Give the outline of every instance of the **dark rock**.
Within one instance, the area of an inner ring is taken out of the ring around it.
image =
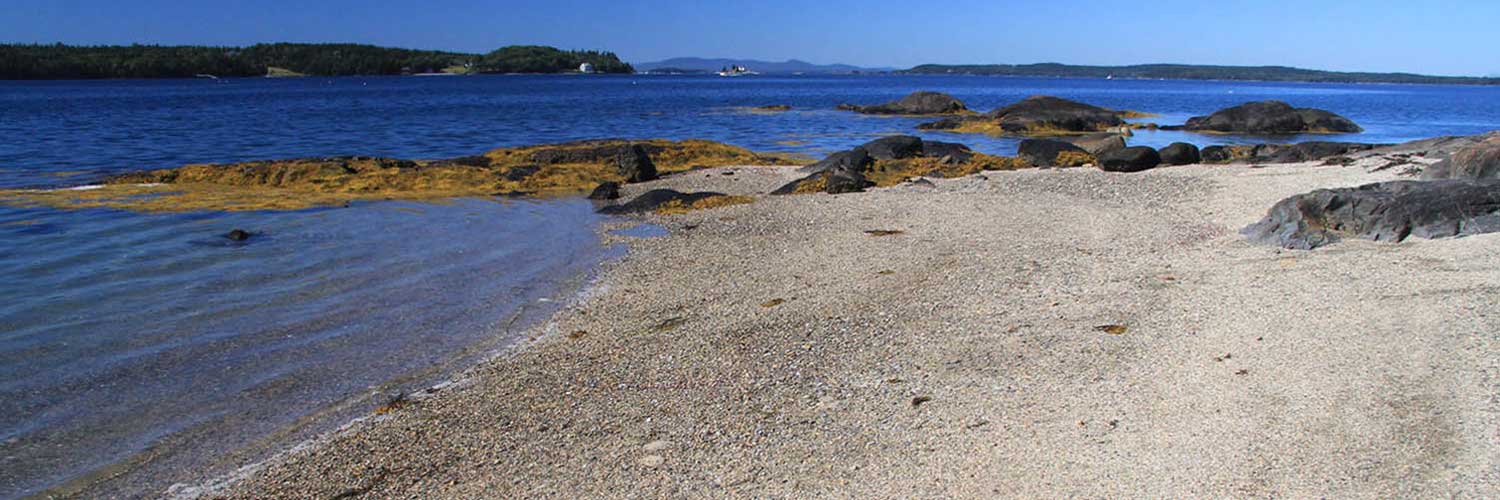
[[[1362,128],[1346,118],[1327,111],[1309,108],[1295,108],[1281,101],[1269,100],[1248,103],[1218,111],[1210,115],[1190,118],[1184,126],[1172,128],[1192,131],[1252,134],[1343,133],[1361,132]]]
[[[1492,136],[1477,144],[1460,149],[1447,158],[1427,168],[1423,175],[1424,179],[1462,178],[1475,179],[1491,179],[1500,178],[1500,136]]]
[[[1345,155],[1356,152],[1369,150],[1379,146],[1371,144],[1321,141],[1308,141],[1277,149],[1269,155],[1258,154],[1251,160],[1258,163],[1292,163],[1322,160],[1326,158]]]
[[[620,184],[616,182],[605,182],[600,184],[589,194],[588,198],[592,200],[614,200],[620,197],[619,188],[620,190]]]
[[[903,159],[923,156],[924,148],[924,141],[916,136],[902,135],[895,135],[881,138],[867,143],[861,146],[871,158],[882,160]]]
[[[948,158],[951,162],[962,163],[966,163],[970,161],[974,158],[974,153],[970,148],[962,144],[937,141],[923,140],[923,156],[933,158]]]
[[[875,161],[863,147],[857,147],[852,149],[833,153],[816,163],[801,168],[797,171],[807,173],[822,172],[838,168],[842,168],[863,171]]]
[[[1058,155],[1064,152],[1072,152],[1084,155],[1089,154],[1084,149],[1067,142],[1045,139],[1026,139],[1021,141],[1018,150],[1017,157],[1034,166],[1054,166],[1057,162]]]
[[[433,164],[436,166],[463,166],[481,168],[486,168],[490,166],[492,161],[489,157],[481,155],[473,155],[454,158],[440,161]]]
[[[1500,232],[1500,179],[1444,179],[1428,181],[1392,181],[1370,184],[1352,188],[1322,189],[1284,199],[1273,206],[1265,218],[1241,231],[1250,239],[1293,249],[1312,249],[1335,242],[1344,237],[1354,237],[1380,241],[1400,242],[1409,236],[1433,238]]]
[[[1155,149],[1144,146],[1136,146],[1106,153],[1098,157],[1100,170],[1115,172],[1137,172],[1147,170],[1158,166],[1161,162],[1161,157]]]
[[[1091,134],[1067,139],[1071,143],[1096,156],[1106,152],[1122,149],[1126,148],[1126,142],[1123,136],[1116,134]]]
[[[246,241],[252,237],[252,233],[239,229],[234,229],[224,235],[225,238],[231,241],[240,242]]]
[[[618,153],[614,159],[614,164],[620,174],[626,178],[627,182],[642,182],[656,179],[658,175],[655,166],[646,150],[638,145],[633,145]]]
[[[1234,158],[1231,149],[1227,146],[1216,146],[1204,147],[1200,152],[1200,160],[1204,163],[1209,163],[1213,164],[1226,163],[1230,162]]]
[[[866,114],[928,115],[937,114],[961,113],[968,110],[960,100],[946,94],[926,91],[917,91],[897,101],[878,105],[864,106],[845,104],[838,105],[838,109],[853,111]]]
[[[662,205],[672,201],[680,201],[685,204],[691,204],[704,199],[721,196],[725,194],[712,192],[684,193],[669,189],[655,189],[647,192],[624,204],[607,206],[600,209],[598,213],[609,214],[622,214],[641,213],[654,211]]]
[[[1196,145],[1180,142],[1175,142],[1161,149],[1159,153],[1162,163],[1169,165],[1186,165],[1199,163],[1201,159],[1200,149]]]
[[[997,109],[985,114],[983,118],[996,121],[1004,131],[1019,134],[1042,132],[1098,132],[1126,124],[1118,112],[1078,102],[1051,96],[1032,96],[1017,103]]]

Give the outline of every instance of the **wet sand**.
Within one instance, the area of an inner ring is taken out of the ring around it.
[[[447,387],[207,488],[179,487],[174,494],[232,498],[867,497],[1500,496],[1500,350],[1500,235],[1395,244],[1348,240],[1316,251],[1291,251],[1249,243],[1237,233],[1283,197],[1321,187],[1349,186],[1395,178],[1396,171],[1298,164],[1272,167],[1190,166],[1119,175],[1083,169],[998,172],[851,194],[762,197],[755,203],[648,219],[672,231],[666,238],[632,239],[629,256],[607,265],[591,291],[531,333],[529,346],[481,364]],[[627,188],[627,196],[654,187],[761,194],[797,176],[791,168],[713,168]]]

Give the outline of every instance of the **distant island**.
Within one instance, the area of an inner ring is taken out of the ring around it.
[[[0,44],[0,79],[25,80],[58,79],[153,78],[292,76],[365,76],[440,73],[459,74],[482,73],[557,73],[576,72],[587,62],[598,73],[633,73],[634,69],[611,52],[566,50],[543,46],[507,46],[485,54],[403,49],[357,44],[272,43],[240,47],[135,45],[125,46],[93,46]]]
[[[958,74],[1004,76],[1043,77],[1148,79],[1288,81],[1293,82],[1446,84],[1491,85],[1500,84],[1500,78],[1435,76],[1399,73],[1334,72],[1278,66],[1231,66],[1160,64],[1121,66],[1089,66],[1052,63],[1018,65],[1000,64],[978,65],[952,65],[926,64],[898,72],[904,74]]]
[[[890,71],[894,68],[867,68],[843,64],[817,64],[794,59],[778,62],[748,59],[679,57],[661,61],[636,63],[635,68],[641,72],[657,74],[689,74],[717,72],[726,67],[741,66],[761,74],[837,74],[882,73]]]

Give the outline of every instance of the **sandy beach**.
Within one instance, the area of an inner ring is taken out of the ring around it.
[[[588,293],[528,334],[528,345],[480,364],[444,387],[213,485],[174,487],[173,495],[204,498],[1059,497],[1500,497],[1500,345],[1500,234],[1394,244],[1351,240],[1308,252],[1250,243],[1238,233],[1280,199],[1316,188],[1349,186],[1398,178],[1395,170],[1293,164],[1165,167],[1130,175],[1085,168],[994,172],[839,195],[763,196],[798,175],[792,167],[728,167],[694,171],[624,188],[627,197],[657,187],[756,195],[755,203],[645,219],[671,231],[662,238],[612,237],[631,246],[628,256],[607,264]]]

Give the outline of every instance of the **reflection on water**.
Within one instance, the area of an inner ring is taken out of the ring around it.
[[[272,444],[259,441],[306,416],[330,408],[318,422],[368,412],[378,399],[431,381],[461,361],[502,346],[508,332],[545,312],[538,301],[576,284],[576,280],[609,252],[598,245],[592,204],[581,200],[537,202],[461,200],[437,205],[391,202],[356,205],[352,208],[273,213],[145,215],[106,210],[70,211],[0,209],[0,336],[0,497],[12,497],[114,462],[146,467],[135,481],[150,481],[237,464]],[[222,235],[235,227],[255,233],[249,240],[234,243]],[[301,436],[321,427],[312,425],[279,437]]]

